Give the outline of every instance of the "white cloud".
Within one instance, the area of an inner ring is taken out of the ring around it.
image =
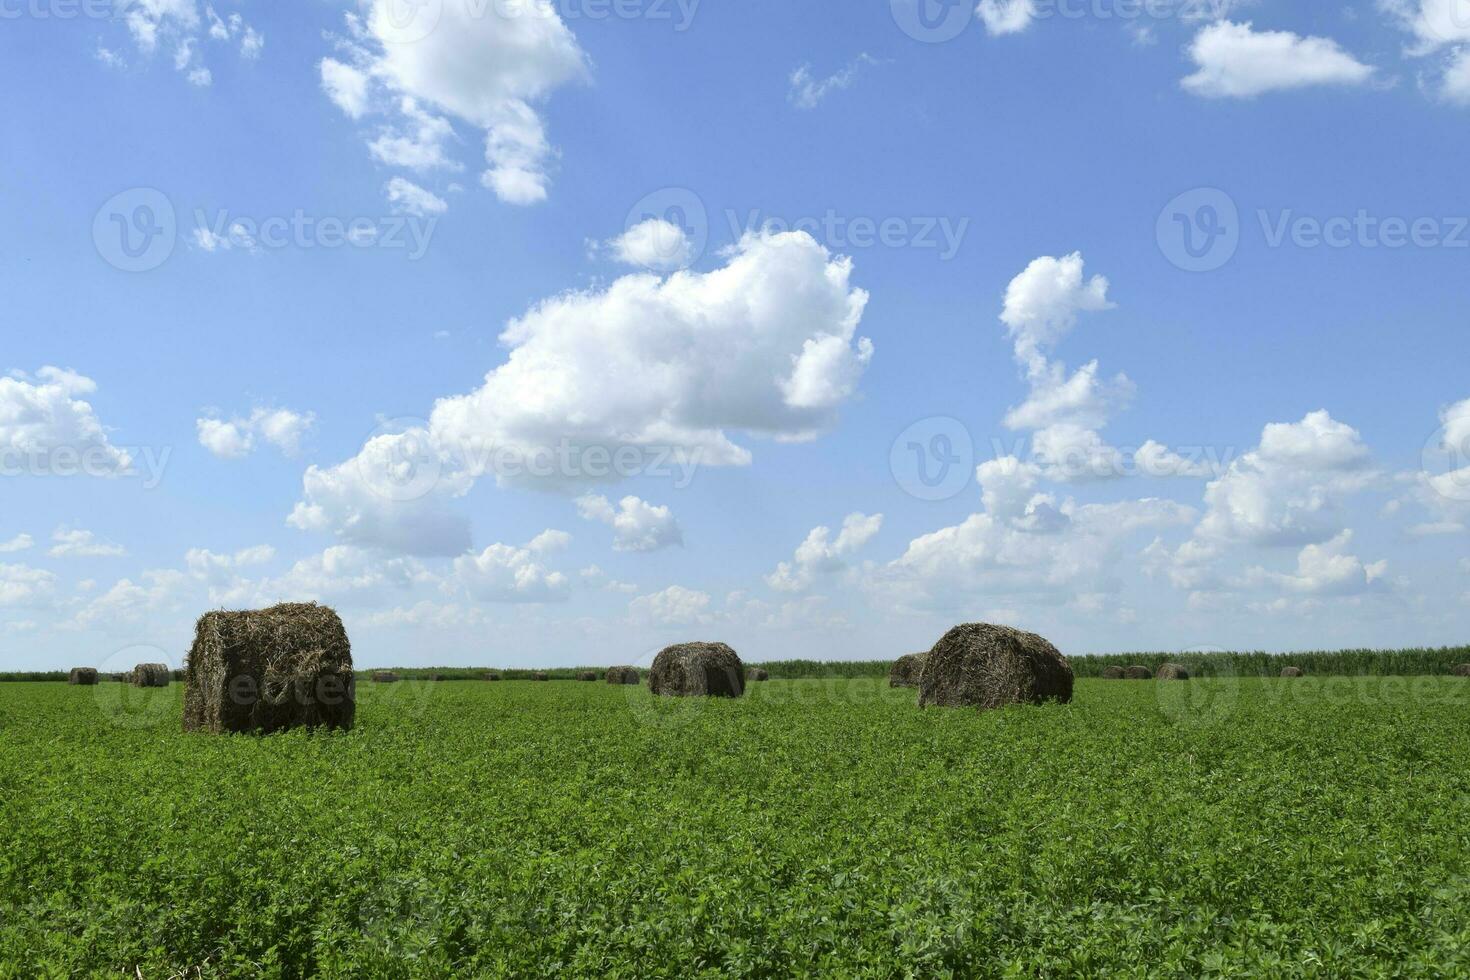
[[[0,554],[15,553],[28,550],[34,546],[34,539],[28,534],[22,533],[13,538],[8,541],[0,542]]]
[[[424,145],[424,117],[414,117],[420,103],[484,131],[487,166],[481,181],[507,203],[528,204],[544,199],[554,152],[546,138],[542,121],[533,106],[562,85],[587,77],[587,59],[550,0],[514,0],[510,3],[486,4],[470,0],[452,0],[416,6],[405,20],[397,0],[367,0],[365,19],[349,13],[347,22],[352,39],[340,44],[350,66],[330,58],[322,64],[323,88],[353,119],[377,107],[391,115],[397,95],[397,110],[415,132],[375,140],[372,150],[379,158],[418,167],[443,165],[440,157],[409,152]],[[435,132],[427,145],[440,148],[444,134]]]
[[[424,172],[442,170],[460,171],[463,167],[449,156],[449,144],[454,138],[453,128],[447,120],[421,109],[413,98],[405,97],[399,101],[399,111],[402,117],[401,124],[387,127],[368,144],[371,155],[384,164]]]
[[[869,542],[881,529],[883,518],[882,514],[868,515],[853,513],[845,517],[841,530],[834,539],[830,528],[822,525],[812,529],[796,550],[792,562],[780,562],[775,571],[765,578],[769,586],[780,591],[799,592],[809,588],[817,577],[834,574],[847,568],[849,558]]]
[[[205,64],[201,49],[201,41],[238,43],[241,60],[254,61],[264,47],[264,36],[247,24],[238,12],[223,18],[210,6],[206,6],[202,18],[196,0],[128,0],[117,4],[115,13],[126,25],[139,52],[145,57],[151,57],[162,44],[173,49],[173,66],[192,85],[205,88],[213,83],[213,74]],[[99,46],[97,57],[111,67],[123,67],[123,59],[115,52]]]
[[[202,417],[195,420],[199,443],[218,457],[228,459],[245,457],[255,450],[257,435],[289,457],[300,455],[302,439],[312,430],[316,416],[312,413],[300,413],[287,409],[255,408],[248,417],[236,417],[226,420],[214,417]]]
[[[1354,595],[1386,588],[1387,561],[1365,564],[1357,556],[1347,553],[1353,538],[1352,530],[1344,530],[1329,541],[1305,546],[1299,551],[1296,574],[1274,573],[1259,567],[1253,568],[1247,575],[1247,584],[1265,584],[1282,586],[1293,592],[1308,595]]]
[[[0,563],[0,607],[33,606],[46,603],[54,593],[57,578],[53,573],[23,565]]]
[[[231,251],[238,248],[244,251],[254,253],[258,251],[258,244],[241,223],[233,222],[222,234],[200,224],[193,229],[192,236],[194,246],[207,253],[213,253],[217,251]]]
[[[1079,313],[1101,311],[1114,308],[1107,297],[1109,282],[1105,276],[1095,275],[1089,280],[1084,277],[1084,260],[1079,252],[1060,258],[1044,256],[1034,260],[1007,285],[1001,320],[1008,327],[1015,346],[1017,358],[1029,367],[1040,361],[1042,367],[1046,364],[1042,349],[1053,346],[1066,336],[1076,324]]]
[[[628,609],[632,622],[662,626],[681,626],[704,625],[714,622],[715,617],[710,609],[712,598],[708,593],[675,585],[658,592],[640,596],[631,600]]]
[[[842,69],[830,76],[820,79],[814,78],[809,65],[803,65],[794,70],[789,77],[788,101],[798,109],[814,109],[826,98],[834,92],[849,88],[863,68],[880,64],[878,60],[864,52]]]
[[[427,190],[401,177],[394,176],[385,187],[387,197],[395,212],[420,217],[439,215],[447,211],[447,203],[441,198]]]
[[[1462,106],[1470,106],[1470,45],[1455,51],[1445,69],[1441,82],[1440,95],[1445,101]]]
[[[96,383],[78,373],[49,366],[38,370],[34,377],[18,372],[0,379],[0,446],[14,459],[23,460],[31,476],[82,472],[92,475],[114,475],[129,471],[132,461],[127,452],[112,446],[91,405],[80,397],[96,392]]]
[[[500,483],[541,487],[588,486],[615,481],[631,468],[747,465],[752,453],[732,440],[736,431],[790,440],[812,439],[833,425],[872,354],[871,343],[855,336],[868,296],[850,285],[851,262],[833,257],[806,233],[748,236],[729,253],[727,266],[707,273],[638,274],[622,277],[603,290],[566,293],[547,300],[508,324],[500,339],[511,350],[507,361],[487,374],[484,386],[469,394],[438,400],[427,428],[373,439],[356,458],[327,471],[313,467],[305,476],[305,496],[291,520],[298,527],[330,531],[361,543],[423,544],[425,536],[463,551],[468,528],[460,521],[450,538],[445,503],[488,473]]]
[[[976,10],[990,36],[1001,36],[1022,32],[1029,27],[1036,15],[1034,0],[980,0]]]
[[[685,231],[677,225],[664,219],[650,218],[632,227],[622,235],[606,243],[616,259],[622,263],[658,271],[671,271],[688,266],[693,258],[693,246]]]
[[[570,595],[570,580],[561,572],[548,570],[538,559],[548,551],[563,545],[568,536],[558,531],[547,531],[522,548],[501,544],[491,545],[479,554],[463,555],[454,561],[455,578],[474,599],[487,602],[539,603],[563,601]]]
[[[52,558],[68,557],[119,557],[125,555],[126,551],[122,546],[98,540],[92,531],[61,526],[54,531],[52,537],[53,545],[48,552]]]
[[[142,573],[139,583],[127,578],[120,580],[110,589],[80,609],[67,626],[72,629],[97,630],[118,633],[132,630],[150,616],[163,610],[178,611],[186,577],[180,572],[172,570],[150,570]]]
[[[614,529],[613,548],[618,551],[647,552],[683,543],[682,531],[669,507],[652,505],[635,496],[625,496],[616,506],[603,496],[587,493],[575,501],[581,518],[605,523]]]
[[[1437,50],[1446,45],[1470,42],[1470,0],[1379,0],[1379,6],[1397,17],[1403,27],[1413,33],[1418,43],[1411,53],[1422,54]]]
[[[1325,85],[1360,85],[1372,79],[1375,69],[1356,60],[1328,38],[1299,36],[1287,31],[1254,31],[1251,24],[1221,21],[1202,28],[1188,50],[1198,70],[1180,82],[1185,89],[1197,95],[1215,98],[1251,98],[1267,92]]]

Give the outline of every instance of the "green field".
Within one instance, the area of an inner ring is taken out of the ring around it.
[[[362,685],[357,726],[350,734],[212,738],[179,733],[180,685],[161,692],[27,683],[0,684],[0,971],[6,976],[654,976],[811,974],[885,976],[1445,976],[1470,973],[1470,682],[1461,678],[1312,678],[1155,682],[1078,681],[1074,703],[998,711],[916,710],[913,694],[870,679],[769,682],[739,701],[652,699],[642,687],[529,682]]]

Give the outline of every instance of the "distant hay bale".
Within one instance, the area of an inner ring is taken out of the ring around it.
[[[376,671],[371,674],[371,681],[376,684],[389,684],[398,682],[399,678],[396,673],[389,671]]]
[[[706,696],[739,697],[743,695],[746,683],[744,666],[736,652],[726,644],[717,642],[695,642],[668,646],[657,655],[649,672],[649,689],[654,695],[673,696]]]
[[[1300,668],[1293,666],[1287,666],[1282,669],[1280,675],[1283,678],[1299,678],[1304,676],[1304,671]]]
[[[550,676],[547,672],[541,671],[533,673],[531,680],[536,681],[550,681]]]
[[[331,608],[313,603],[284,603],[262,610],[205,613],[196,624],[196,636],[187,661],[184,713],[184,731],[212,733],[270,733],[301,727],[351,729],[355,721],[356,689],[350,643],[339,615]]]
[[[1134,665],[1127,667],[1124,671],[1124,675],[1125,679],[1138,680],[1150,680],[1154,678],[1154,672],[1146,666],[1138,665]]]
[[[1054,646],[1039,635],[1004,626],[971,622],[953,627],[932,647],[925,660],[919,683],[919,706],[995,708],[1017,703],[1070,702],[1075,678],[1070,664]]]
[[[1123,668],[1118,666],[1108,666],[1103,669],[1101,676],[1103,679],[1116,680],[1125,678],[1125,672]]]
[[[920,677],[927,653],[921,652],[901,656],[891,666],[889,677],[889,683],[892,688],[902,687],[915,688],[919,686]]]
[[[99,674],[97,668],[83,667],[70,669],[68,680],[69,685],[86,686],[92,686],[98,684]]]
[[[747,670],[747,681],[763,682],[769,680],[769,672],[765,668],[754,667]]]
[[[1451,673],[1455,676],[1464,677],[1470,677],[1470,663],[1457,665],[1453,668]]]
[[[498,672],[491,671],[486,673],[484,677],[485,681],[500,681],[503,679],[502,675]]]
[[[594,682],[599,679],[596,672],[591,670],[579,671],[576,675],[576,680],[584,682]]]
[[[161,688],[171,686],[172,672],[165,664],[141,664],[135,667],[129,676],[129,681],[134,687],[147,688]]]
[[[1161,680],[1186,680],[1190,679],[1190,675],[1187,669],[1182,665],[1171,663],[1166,663],[1161,665],[1156,674],[1156,679]]]
[[[639,672],[634,666],[615,666],[608,669],[606,673],[606,680],[608,684],[625,685],[638,685],[641,680]]]

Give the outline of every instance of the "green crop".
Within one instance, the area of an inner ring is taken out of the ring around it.
[[[1080,679],[1073,704],[980,711],[915,708],[915,695],[876,678],[765,682],[739,700],[652,699],[644,687],[506,681],[362,685],[354,732],[263,737],[182,735],[178,685],[163,690],[14,683],[0,689],[0,977],[792,976],[1467,976],[1470,957],[1470,680],[1447,678],[1312,677],[1291,681],[1228,677],[1167,684]]]

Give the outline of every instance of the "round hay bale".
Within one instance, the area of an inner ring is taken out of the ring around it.
[[[753,667],[747,671],[747,681],[763,682],[769,680],[769,673],[765,668]]]
[[[584,682],[595,682],[598,678],[597,672],[590,670],[581,671],[576,674],[576,680]]]
[[[926,657],[919,684],[919,706],[994,708],[1016,703],[1070,702],[1075,678],[1069,662],[1050,642],[1035,634],[1003,626],[973,623],[955,626],[940,639]]]
[[[1280,675],[1283,678],[1299,678],[1304,676],[1304,671],[1300,668],[1293,666],[1287,666],[1282,669]]]
[[[746,683],[744,666],[736,652],[726,644],[717,642],[695,642],[674,645],[666,648],[657,655],[649,672],[649,689],[653,694],[667,696],[706,696],[739,697],[743,695]]]
[[[1127,667],[1124,671],[1124,675],[1125,679],[1138,680],[1150,680],[1154,678],[1154,672],[1147,667],[1140,665],[1134,665]]]
[[[398,682],[399,678],[396,673],[389,671],[376,671],[371,674],[371,681],[376,684],[389,684]]]
[[[1156,674],[1156,679],[1161,680],[1188,680],[1190,677],[1188,670],[1182,665],[1171,663],[1166,663],[1161,665]]]
[[[890,688],[906,687],[911,688],[918,687],[923,666],[927,656],[926,651],[902,656],[895,661],[891,667],[889,677]]]
[[[93,686],[98,683],[99,675],[97,668],[83,667],[71,669],[68,676],[68,684],[79,686]]]
[[[1452,673],[1454,676],[1465,677],[1470,677],[1470,663],[1457,665],[1452,669]]]
[[[141,664],[134,668],[129,677],[130,682],[134,687],[147,688],[161,688],[170,686],[172,678],[172,671],[164,664],[151,663],[153,664]]]
[[[1101,674],[1102,679],[1114,680],[1125,679],[1125,672],[1123,668],[1118,666],[1106,666]]]
[[[607,669],[606,676],[607,683],[619,685],[637,685],[642,681],[639,672],[634,666],[615,666]]]
[[[533,673],[531,680],[536,681],[549,681],[550,677],[549,673],[542,671]]]
[[[271,733],[300,727],[350,729],[354,725],[356,684],[349,640],[339,615],[331,608],[313,603],[284,603],[262,610],[206,613],[196,624],[196,636],[187,661],[184,712],[184,731],[213,733]]]
[[[503,678],[499,672],[492,671],[485,674],[484,679],[487,681],[501,681]]]

